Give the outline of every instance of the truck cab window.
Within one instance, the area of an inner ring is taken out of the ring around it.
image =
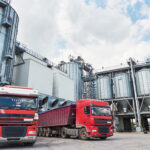
[[[29,98],[15,97],[4,97],[0,96],[0,109],[9,109],[7,108],[11,109],[15,109],[30,110],[36,110],[37,108],[37,99],[33,98]]]
[[[86,114],[90,114],[90,106],[86,106],[85,108],[84,106],[84,113]]]

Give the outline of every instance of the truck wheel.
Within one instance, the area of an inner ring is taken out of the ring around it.
[[[83,128],[79,130],[79,138],[83,140],[87,140],[88,139],[86,130],[87,129]]]
[[[45,133],[46,137],[48,137],[50,136],[50,129],[48,127],[46,130],[46,135]]]
[[[42,136],[42,128],[39,128],[39,136]]]
[[[43,128],[42,133],[42,137],[45,137],[46,135],[46,128]]]
[[[63,138],[67,138],[68,137],[66,133],[66,129],[63,127],[61,130],[61,137]]]
[[[37,136],[39,136],[39,128],[37,128]]]

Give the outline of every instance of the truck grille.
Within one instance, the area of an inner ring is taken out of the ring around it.
[[[100,126],[99,125],[98,130],[100,134],[104,134],[109,133],[109,126]]]
[[[103,119],[95,118],[94,120],[96,124],[108,123],[107,122],[107,121],[111,121],[111,119]]]
[[[25,137],[26,131],[27,131],[27,127],[25,126],[3,126],[2,129],[2,136],[6,138],[9,137]]]
[[[0,117],[16,117],[29,118],[33,118],[34,116],[35,115],[27,114],[0,114]]]

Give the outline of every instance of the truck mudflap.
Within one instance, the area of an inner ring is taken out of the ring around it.
[[[11,144],[11,142],[20,143],[31,143],[36,142],[37,136],[24,136],[26,137],[22,137],[8,138],[0,137],[0,143],[6,143],[10,142]]]

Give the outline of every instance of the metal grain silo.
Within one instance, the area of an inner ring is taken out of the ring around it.
[[[119,73],[121,74],[116,74],[113,79],[113,85],[114,83],[113,91],[114,89],[115,98],[119,98],[130,97],[132,96],[131,86],[130,81],[129,74],[125,73]]]
[[[114,85],[113,90],[115,91],[113,91],[115,95],[115,98],[123,98],[127,97],[127,98],[132,96],[132,94],[130,80],[129,74],[125,73],[119,73],[121,74],[116,74],[113,79],[113,83]],[[122,100],[118,102],[118,111],[121,112],[125,113],[128,112],[129,109],[129,105],[127,101],[126,100]]]
[[[67,73],[72,80],[73,78],[74,84],[74,88],[75,92],[74,90],[75,96],[75,100],[81,99],[82,97],[83,86],[82,73],[81,65],[79,63],[71,62],[67,62],[69,63],[65,63],[60,66],[60,70],[62,70],[62,71]]]
[[[144,68],[144,69],[139,70],[141,71],[136,72],[136,83],[138,96],[150,95],[150,69],[148,69]],[[146,111],[150,110],[150,98],[145,98],[143,102],[143,105],[142,110]]]
[[[18,27],[18,23],[19,19],[17,14],[13,8],[5,1],[4,0],[0,0],[0,83],[3,84],[10,84],[12,79],[13,67],[14,60],[15,48],[16,39]]]
[[[139,97],[140,96],[150,94],[150,69],[141,69],[140,71],[136,72],[136,76],[135,74],[136,78],[137,91]]]
[[[112,97],[111,81],[111,80],[109,76],[98,76],[97,81],[96,85],[97,83],[97,98],[100,99],[111,99]]]

